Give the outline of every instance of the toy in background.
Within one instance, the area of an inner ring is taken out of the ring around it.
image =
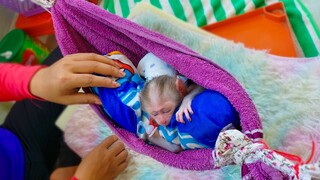
[[[50,10],[46,9],[51,6],[56,1],[54,0],[9,0],[11,1],[4,0],[0,0],[0,5],[2,5],[9,9],[19,13],[17,20],[15,24],[15,28],[21,29],[28,34],[34,38],[39,36],[48,35],[54,35],[54,29],[52,20],[50,12],[45,12]],[[89,2],[96,4],[100,2],[97,0],[86,0]]]
[[[54,36],[54,29],[50,13],[40,6],[31,0],[13,0],[9,1],[5,0],[0,0],[0,5],[1,5],[9,10],[11,10],[18,14],[17,18],[14,24],[14,29],[5,35],[0,42],[0,62],[12,62],[27,65],[41,64],[44,59],[49,55],[51,49],[55,48],[56,44],[55,39],[53,40],[50,39],[50,35]],[[89,1],[96,4],[99,2],[95,0]],[[42,36],[44,40],[40,42],[39,38],[42,40]]]
[[[11,31],[0,41],[0,62],[12,62],[27,65],[41,64],[44,59],[49,55],[49,49],[42,44],[41,42],[37,40],[32,38],[23,31],[19,29],[15,29]]]
[[[19,63],[24,65],[28,65],[41,64],[44,59],[49,55],[49,47],[48,49],[45,41],[41,42],[37,36],[46,35],[49,33],[41,33],[44,32],[48,32],[42,27],[38,27],[38,29],[33,29],[30,33],[24,30],[26,29],[21,21],[22,20],[14,22],[16,20],[12,18],[14,27],[9,29],[0,42],[0,62],[10,62]],[[13,0],[9,1],[5,0],[0,0],[0,5],[9,10],[19,15],[18,18],[21,17],[31,18],[45,13],[45,9],[29,0]],[[33,26],[37,21],[33,20],[32,22],[28,22],[28,27]],[[21,28],[17,28],[17,25],[21,26]],[[32,32],[41,32],[36,34]]]

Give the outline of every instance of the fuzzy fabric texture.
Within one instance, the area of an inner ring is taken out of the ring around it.
[[[288,130],[292,127],[298,127],[304,125],[303,121],[319,122],[320,112],[320,80],[320,56],[312,58],[289,58],[270,55],[265,51],[258,51],[246,48],[241,44],[236,44],[208,33],[192,26],[176,20],[170,16],[154,9],[146,11],[142,13],[140,8],[151,9],[147,4],[141,4],[138,8],[133,11],[130,17],[133,21],[148,28],[159,32],[187,46],[198,53],[210,59],[231,73],[240,83],[244,87],[254,103],[262,120],[264,131],[264,137],[272,148],[279,148],[283,141],[284,135],[288,134]],[[320,130],[318,126],[314,126],[315,130]],[[275,136],[280,138],[273,139]]]
[[[150,7],[142,7],[145,11],[138,10],[134,12],[130,18],[135,22],[148,28],[159,32],[181,43],[218,64],[232,74],[240,83],[245,89],[250,96],[256,106],[263,123],[264,135],[267,142],[272,148],[286,150],[291,153],[296,153],[303,157],[307,157],[311,151],[305,151],[306,147],[310,147],[311,141],[314,141],[316,145],[316,152],[312,162],[320,161],[318,149],[319,149],[320,113],[319,105],[320,99],[320,61],[319,57],[304,59],[292,58],[292,59],[270,56],[265,52],[248,49],[239,44],[235,44],[195,28],[195,27],[185,24],[171,17],[151,9]],[[122,175],[136,179],[140,179],[146,177],[158,177],[161,179],[173,178],[169,176],[174,174],[181,178],[191,176],[188,171],[169,167],[159,163],[150,158],[140,154],[130,151],[133,157],[130,163],[137,163],[129,167]],[[88,129],[85,123],[80,126],[75,126],[76,118],[71,118],[65,131],[68,144],[77,152],[84,151],[79,147],[95,145],[96,141],[83,141],[81,137],[76,135],[81,131],[90,131],[101,139],[107,135],[100,132],[103,125],[95,125],[95,128]],[[225,174],[222,170],[196,171],[192,171],[199,179],[203,179],[215,176],[223,178]],[[235,176],[240,178],[239,171],[235,170]],[[296,143],[298,141],[307,145],[303,147]],[[141,157],[144,161],[139,163]],[[85,117],[79,120],[85,121]],[[170,168],[174,173],[170,173]],[[153,176],[148,176],[148,174],[153,174]],[[261,175],[256,175],[262,179]]]
[[[256,109],[252,101],[244,89],[234,77],[218,65],[206,58],[191,50],[187,47],[159,33],[149,30],[130,21],[109,13],[91,3],[80,0],[57,0],[54,6],[51,10],[58,43],[64,55],[81,52],[93,52],[102,54],[116,50],[120,51],[128,57],[136,65],[143,56],[149,51],[173,67],[180,73],[205,88],[217,91],[224,95],[234,107],[238,111],[243,132],[249,135],[254,139],[262,138],[261,128],[261,123]],[[149,145],[144,142],[135,135],[121,128],[114,125],[111,120],[104,116],[102,117],[117,136],[122,140],[131,148],[139,152],[150,156],[165,164],[182,169],[199,170],[206,170],[214,168],[210,149],[200,149],[189,151],[184,151],[178,154],[172,153],[156,146]],[[248,169],[254,171],[254,165]],[[254,137],[253,134],[260,134]],[[99,110],[99,106],[94,107]],[[103,111],[99,113],[103,116]]]

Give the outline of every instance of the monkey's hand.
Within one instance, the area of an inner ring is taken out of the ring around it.
[[[191,120],[190,114],[193,114],[193,111],[191,107],[192,100],[193,100],[195,96],[204,90],[201,86],[194,84],[190,86],[190,91],[184,98],[179,108],[179,109],[176,114],[176,119],[178,122],[185,123],[184,118],[183,120],[183,115],[185,115],[188,121],[192,121]]]
[[[188,121],[192,121],[191,120],[190,114],[193,114],[193,109],[192,111],[191,105],[193,98],[193,96],[186,95],[188,96],[185,96],[180,106],[178,111],[176,113],[176,120],[179,122],[184,124],[185,122],[183,116],[184,115],[185,115]]]

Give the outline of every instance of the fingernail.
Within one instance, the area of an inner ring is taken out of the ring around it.
[[[97,100],[96,99],[95,104],[99,105],[103,105],[102,104],[101,100]]]
[[[124,69],[119,69],[120,74],[123,76],[125,76],[125,74]]]
[[[112,84],[117,87],[121,86],[120,85],[118,82],[114,81],[113,80]]]

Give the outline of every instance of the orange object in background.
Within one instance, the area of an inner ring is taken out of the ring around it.
[[[288,57],[297,57],[297,53],[292,35],[291,29],[283,4],[280,2],[265,7],[257,9],[235,17],[230,18],[226,20],[202,27],[205,30],[222,37],[231,40],[235,42],[242,42],[246,47],[261,50],[268,50],[269,54]]]
[[[51,14],[47,12],[44,12],[42,13],[31,16],[25,16],[21,14],[20,13],[18,17],[15,26],[16,29],[20,29],[27,33],[29,35],[35,38],[39,36],[48,35],[54,34],[53,22],[52,21]],[[90,2],[96,4],[98,3],[98,0],[87,0]]]
[[[28,16],[24,16],[21,14],[19,14],[14,28],[21,29],[29,35],[35,38],[36,37],[44,35],[54,34],[53,22],[52,21],[51,14],[47,12],[44,12],[42,13],[27,17]]]

